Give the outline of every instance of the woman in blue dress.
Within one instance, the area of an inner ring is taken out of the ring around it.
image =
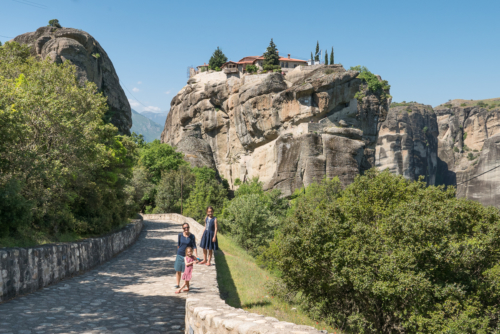
[[[205,227],[201,241],[199,246],[203,249],[204,259],[200,264],[206,264],[207,266],[211,266],[212,252],[218,249],[217,232],[217,218],[213,216],[214,210],[210,205],[207,209],[207,215],[205,218]],[[208,261],[207,258],[207,250],[208,252]]]
[[[197,253],[195,236],[189,231],[190,227],[188,223],[184,223],[182,226],[183,232],[178,234],[178,249],[176,258],[174,266],[176,273],[176,279],[177,283],[176,288],[179,288],[181,276],[185,269],[185,263],[184,259],[186,255],[186,248],[191,247],[196,257],[197,257]]]

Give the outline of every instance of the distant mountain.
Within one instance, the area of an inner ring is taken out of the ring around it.
[[[161,134],[163,129],[163,126],[155,122],[141,114],[132,109],[132,127],[129,131],[134,132],[137,134],[142,134],[147,142],[151,142],[155,139],[160,139]]]
[[[141,116],[142,115],[157,123],[161,125],[163,130],[163,128],[165,124],[168,113],[169,112],[162,113],[158,113],[147,111],[143,111],[145,112],[141,112]]]

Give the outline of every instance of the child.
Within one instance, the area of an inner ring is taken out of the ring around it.
[[[204,258],[201,264],[206,264],[208,266],[211,266],[212,252],[218,249],[217,232],[218,229],[217,224],[217,218],[213,216],[214,208],[210,206],[206,209],[207,215],[205,218],[205,227],[201,241],[200,246],[203,250]],[[208,260],[207,262],[207,249],[209,253]]]
[[[185,270],[183,274],[182,275],[182,279],[184,280],[184,284],[177,290],[175,291],[176,295],[182,291],[187,292],[189,291],[189,286],[192,275],[193,267],[194,263],[198,263],[197,259],[193,254],[193,248],[191,247],[187,247],[186,249],[185,264]],[[187,288],[183,290],[184,286],[185,287]]]

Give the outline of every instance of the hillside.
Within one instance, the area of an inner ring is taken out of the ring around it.
[[[137,134],[142,134],[147,142],[150,142],[156,139],[160,139],[161,133],[164,127],[156,123],[150,119],[132,109],[132,125],[131,132],[135,132]]]
[[[165,113],[158,113],[147,111],[143,111],[145,112],[141,112],[141,116],[142,115],[153,121],[158,124],[160,124],[162,128],[165,124],[168,113],[164,112]]]
[[[451,104],[451,107],[473,107],[477,106],[485,108],[492,109],[495,107],[499,107],[500,105],[500,98],[490,98],[492,99],[474,100],[455,99],[447,102],[443,103],[436,107],[434,108],[449,107]]]

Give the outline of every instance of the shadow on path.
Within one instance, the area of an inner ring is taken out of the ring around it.
[[[173,267],[177,246],[177,235],[181,229],[179,223],[160,221],[145,221],[143,231],[135,244],[110,261],[80,276],[60,282],[29,295],[17,298],[0,305],[0,333],[120,333],[124,334],[135,333],[149,333],[184,332],[185,302],[186,295],[174,295],[175,273]]]

